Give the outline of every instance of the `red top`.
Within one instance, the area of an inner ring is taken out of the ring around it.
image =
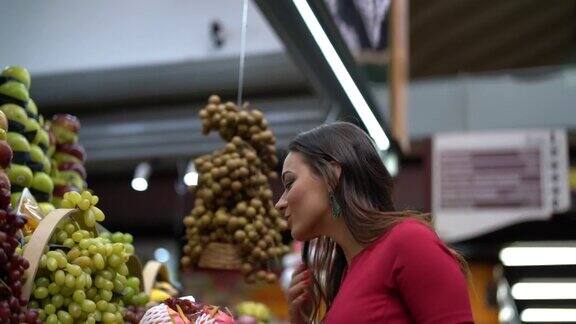
[[[357,324],[372,323],[385,323],[389,324],[408,323],[428,324],[437,323],[447,324],[458,323],[473,323],[473,319],[469,299],[466,280],[457,263],[446,247],[434,232],[417,220],[406,220],[398,224],[372,244],[361,251],[352,261],[346,273],[339,291],[325,319],[324,324],[353,323]]]

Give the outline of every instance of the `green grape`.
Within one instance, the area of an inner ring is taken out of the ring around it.
[[[67,324],[73,323],[73,317],[68,312],[61,310],[57,312],[58,318],[62,323]]]
[[[78,206],[81,210],[86,211],[90,208],[90,200],[86,199],[82,199],[79,203]]]
[[[91,267],[92,263],[92,261],[90,257],[86,256],[80,256],[73,261],[74,264],[81,267],[82,268],[87,268]]]
[[[101,300],[96,303],[96,305],[98,310],[101,311],[105,311],[107,310],[108,302],[104,301],[105,300]]]
[[[108,280],[113,280],[114,278],[115,277],[113,272],[109,270],[104,270],[100,272],[100,276],[105,279]]]
[[[129,277],[127,281],[127,285],[135,290],[138,290],[140,287],[140,279],[137,277]]]
[[[92,194],[88,191],[86,190],[81,193],[81,197],[84,199],[86,199],[90,200],[92,198]]]
[[[120,292],[124,290],[125,286],[120,280],[116,279],[114,281],[114,291],[116,292]]]
[[[86,279],[86,285],[84,285],[88,288],[91,288],[93,283],[90,274],[86,273],[85,277]],[[88,270],[90,269],[87,269],[84,271]],[[91,273],[91,270],[90,271]]]
[[[105,262],[103,256],[99,253],[98,253],[93,256],[92,261],[96,269],[101,270],[105,268]]]
[[[113,303],[109,303],[107,306],[106,312],[112,313],[116,312],[117,308],[115,304]]]
[[[111,244],[106,244],[105,247],[105,253],[107,257],[110,257],[113,253],[113,249]]]
[[[111,233],[109,232],[102,232],[104,233],[100,233],[99,237],[105,240],[110,240],[111,238]]]
[[[82,311],[80,306],[76,303],[75,302],[71,302],[68,307],[68,311],[70,315],[74,318],[78,318],[81,314]]]
[[[97,205],[99,201],[99,197],[95,195],[93,195],[90,200],[91,204],[93,205]]]
[[[116,323],[116,315],[113,314],[115,313],[109,313],[107,312],[102,315],[102,322],[107,323]]]
[[[84,291],[82,290],[77,290],[73,293],[72,297],[73,301],[79,304],[80,304],[86,299],[86,295]]]
[[[86,319],[85,324],[94,324],[96,323],[96,319],[93,317],[90,316]]]
[[[64,231],[60,231],[56,236],[56,238],[59,243],[63,243],[68,237],[68,234]]]
[[[123,234],[124,238],[123,239],[124,243],[131,244],[133,243],[133,236],[131,234],[127,233]]]
[[[115,232],[112,236],[112,242],[117,243],[123,243],[124,239],[124,234],[120,232]]]
[[[85,230],[80,230],[80,232],[83,236],[83,238],[87,239],[92,237],[91,233],[89,231]]]
[[[66,239],[63,243],[64,246],[70,248],[74,247],[75,243],[75,241],[71,238],[67,238],[69,239]]]
[[[104,286],[106,281],[102,276],[98,275],[99,276],[96,276],[94,283],[95,287],[99,289],[103,289]]]
[[[33,309],[39,309],[40,307],[38,302],[34,300],[33,300],[29,302],[28,307],[28,308]]]
[[[84,220],[85,224],[89,227],[94,227],[96,224],[96,219],[93,211],[91,210],[87,210],[84,215]]]
[[[67,199],[63,199],[60,204],[61,206],[61,208],[74,208],[75,206],[71,201]]]
[[[81,239],[79,243],[79,248],[84,250],[89,248],[88,247],[91,245],[91,240],[89,239]]]
[[[81,232],[79,231],[77,231],[72,234],[72,239],[77,243],[79,242],[84,238]]]
[[[120,274],[124,276],[130,275],[129,274],[129,270],[126,264],[122,264],[117,270],[119,274]]]
[[[71,223],[67,223],[65,226],[65,230],[70,237],[76,230],[76,229],[75,225]]]
[[[50,314],[52,315],[48,315],[45,321],[46,324],[58,324],[58,319],[56,314]]]
[[[127,302],[131,301],[136,292],[135,289],[129,286],[127,288],[126,286],[123,292],[123,299],[126,303]]]
[[[47,288],[45,287],[39,287],[34,290],[34,297],[37,299],[43,299],[47,297],[49,293]]]
[[[50,283],[48,287],[47,286],[49,292],[51,295],[55,295],[59,293],[61,289],[61,286],[54,282],[53,282],[51,283]]]
[[[55,258],[49,257],[48,257],[46,262],[46,266],[49,271],[54,271],[58,269],[58,263]]]
[[[97,253],[98,253],[98,247],[95,245],[90,245],[88,248],[89,253],[93,255]]]
[[[103,289],[110,291],[114,290],[114,285],[112,281],[106,280],[105,284]]]
[[[82,270],[80,266],[73,264],[67,264],[66,266],[66,270],[71,274],[76,277],[80,276],[82,274]]]
[[[44,277],[39,277],[41,278],[37,278],[35,283],[36,285],[36,287],[48,287],[50,283],[49,279]]]
[[[95,311],[96,309],[96,304],[91,300],[87,299],[83,301],[82,306],[81,306],[83,311],[87,313],[91,313]]]
[[[124,320],[121,312],[117,312],[115,313],[116,317],[117,323],[122,323]]]
[[[56,308],[60,308],[64,303],[64,298],[62,295],[56,294],[51,298],[51,302]]]
[[[75,276],[69,273],[67,275],[66,273],[65,286],[69,288],[74,288],[76,283]]]
[[[136,295],[132,298],[132,304],[139,306],[141,306],[145,305],[148,301],[148,296],[144,293],[143,292]]]
[[[63,270],[59,270],[55,272],[54,277],[54,281],[57,285],[62,286],[65,284],[66,275],[64,271]]]
[[[47,257],[44,255],[42,255],[40,259],[40,268],[46,268],[47,264]]]
[[[100,289],[98,294],[99,294],[102,299],[108,302],[110,302],[112,299],[113,295],[111,291],[107,290]]]
[[[94,213],[95,219],[97,222],[101,222],[105,220],[105,216],[104,214],[98,207],[92,206],[91,209]]]
[[[134,254],[135,250],[134,246],[132,244],[128,243],[125,244],[125,249],[126,253],[130,254]]]
[[[81,202],[82,198],[82,196],[77,192],[71,191],[73,192],[69,192],[69,196],[66,198],[69,200],[75,205],[77,205]]]
[[[124,244],[120,243],[115,243],[111,246],[113,246],[113,253],[115,254],[119,254],[123,252],[124,252],[125,249]]]
[[[81,275],[76,278],[76,282],[75,287],[77,289],[84,289],[84,286],[85,288],[87,283],[86,280],[87,275],[84,273],[81,274]]]
[[[48,315],[54,314],[56,313],[56,309],[55,305],[51,304],[47,304],[43,306],[43,308]]]
[[[96,320],[98,322],[102,321],[102,312],[98,310],[96,310],[93,314],[93,316]]]
[[[67,254],[67,256],[70,261],[74,261],[74,260],[82,255],[81,251],[76,247],[73,247]]]
[[[68,296],[64,296],[64,306],[68,307],[69,305],[72,301],[72,299]]]
[[[109,256],[108,261],[109,265],[115,268],[120,266],[123,262],[123,259],[119,256],[115,254]]]

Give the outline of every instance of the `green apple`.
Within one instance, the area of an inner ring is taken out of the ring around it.
[[[0,84],[0,94],[17,100],[25,104],[29,99],[29,95],[28,90],[25,85],[19,82],[10,80]]]
[[[31,118],[27,118],[25,125],[24,134],[23,132],[24,135],[30,142],[34,140],[39,129],[39,125],[37,121],[35,119]]]
[[[27,69],[20,66],[10,66],[5,68],[2,72],[2,76],[8,77],[18,81],[22,83],[27,89],[29,89],[31,84],[31,78],[29,73]]]
[[[15,164],[13,163],[6,172],[11,182],[12,186],[12,191],[17,192],[21,191],[26,187],[30,187],[33,179],[33,174],[31,170],[27,166],[23,165]]]
[[[43,172],[36,172],[33,179],[31,184],[30,189],[35,198],[40,202],[46,202],[51,201],[52,197],[52,193],[54,189],[54,185],[52,180],[49,175]]]
[[[30,161],[28,165],[32,171],[37,172],[47,172],[45,169],[45,165],[44,163],[45,157],[44,153],[39,146],[32,144],[30,146]]]
[[[47,131],[40,127],[37,132],[35,137],[32,141],[31,143],[39,146],[43,151],[43,152],[47,152],[49,145],[49,136]]]
[[[13,153],[13,162],[17,164],[21,164],[26,165],[30,160],[30,145],[26,138],[22,135],[17,133],[11,132],[7,132],[7,141],[12,149]]]
[[[32,98],[30,98],[26,106],[26,111],[27,115],[31,118],[38,119],[38,110],[37,106]]]
[[[29,118],[26,114],[25,110],[21,107],[17,105],[13,104],[5,104],[0,106],[0,110],[4,113],[8,120],[8,130],[11,132],[15,132],[22,133],[24,132]]]

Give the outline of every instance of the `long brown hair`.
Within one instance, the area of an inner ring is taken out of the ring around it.
[[[337,122],[320,126],[296,136],[289,145],[289,151],[302,154],[315,175],[323,179],[333,193],[342,210],[341,216],[355,240],[362,245],[368,245],[401,220],[408,218],[416,218],[432,228],[430,215],[412,211],[396,211],[392,198],[392,179],[370,137],[359,127],[347,122]],[[347,263],[343,250],[335,241],[325,235],[306,242],[302,254],[303,261],[313,274],[313,284],[311,288],[311,314],[302,314],[308,317],[308,322],[315,323],[321,321],[326,311],[330,308],[339,289]],[[341,174],[337,178],[332,163],[337,163],[341,168]],[[461,257],[454,251],[454,256],[460,261]]]

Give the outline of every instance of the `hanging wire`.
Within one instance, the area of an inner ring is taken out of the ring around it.
[[[238,89],[238,94],[237,103],[238,107],[242,107],[242,100],[244,81],[244,70],[245,62],[246,42],[247,23],[248,5],[248,0],[243,0],[242,28],[241,31],[240,56],[239,70]]]

